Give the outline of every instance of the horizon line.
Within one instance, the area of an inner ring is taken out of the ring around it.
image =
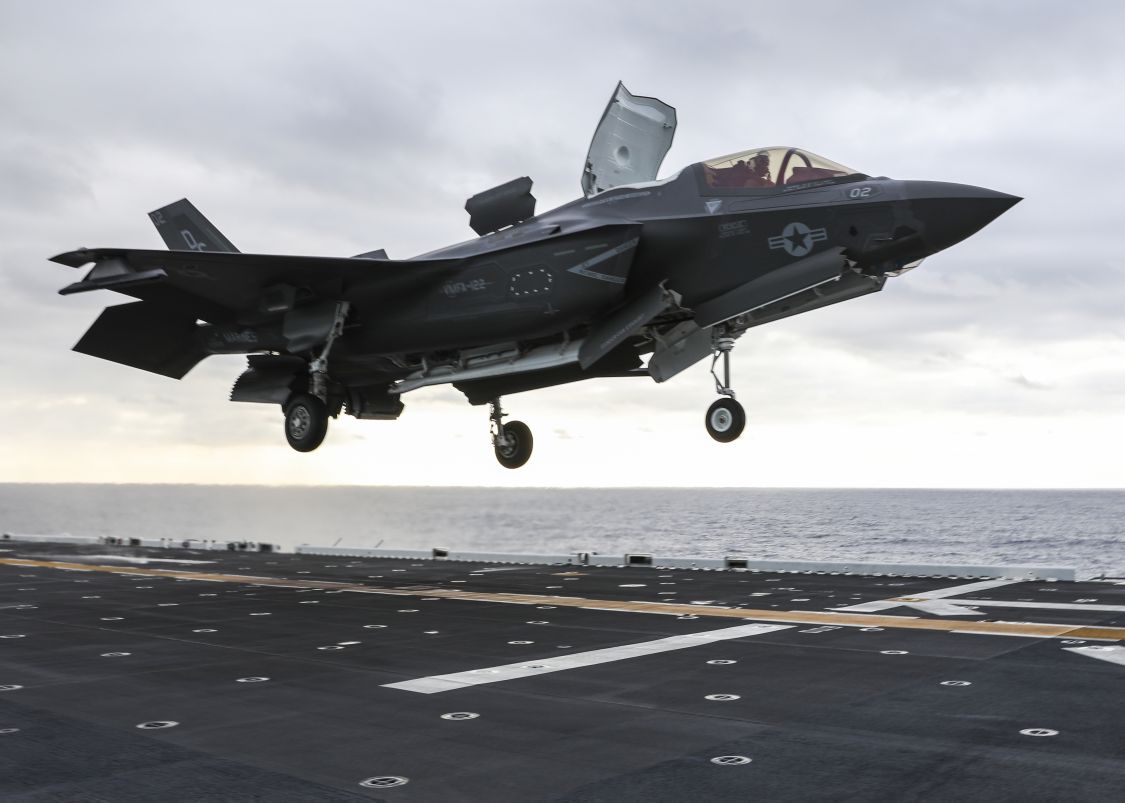
[[[0,480],[0,486],[84,486],[198,487],[217,488],[300,488],[304,489],[325,488],[390,489],[465,489],[518,491],[523,490],[760,490],[891,491],[1125,491],[1125,486],[813,486],[781,485],[776,486],[740,485],[551,485],[534,486],[430,484],[414,484],[410,485],[341,483],[331,484],[296,483],[229,483],[94,481],[90,480],[49,482]]]

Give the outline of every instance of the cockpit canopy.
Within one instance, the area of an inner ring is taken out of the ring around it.
[[[786,147],[769,147],[740,152],[703,162],[703,176],[708,187],[716,189],[768,188],[786,187],[813,182],[819,182],[862,174],[855,170],[798,148]]]

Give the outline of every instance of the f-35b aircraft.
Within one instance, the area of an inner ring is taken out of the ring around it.
[[[325,437],[329,418],[344,413],[363,419],[397,419],[406,393],[423,387],[450,382],[475,405],[490,404],[492,444],[500,464],[517,469],[531,456],[533,438],[525,423],[504,420],[501,396],[598,377],[648,377],[660,384],[709,356],[718,396],[704,417],[712,438],[729,443],[742,433],[747,418],[731,387],[730,354],[738,338],[752,327],[878,291],[887,281],[979,230],[1021,199],[1010,195],[960,184],[875,178],[794,147],[757,148],[693,164],[662,180],[655,178],[675,132],[676,110],[656,99],[632,95],[619,83],[594,135],[581,179],[584,197],[538,216],[527,176],[468,198],[466,209],[478,238],[405,260],[391,260],[382,249],[347,258],[243,254],[185,199],[149,214],[170,251],[103,248],[65,252],[52,260],[75,268],[94,263],[85,278],[60,290],[63,295],[107,288],[139,300],[105,309],[74,350],[177,379],[210,354],[248,354],[248,367],[234,384],[230,400],[281,405],[287,442],[297,451],[313,451]]]

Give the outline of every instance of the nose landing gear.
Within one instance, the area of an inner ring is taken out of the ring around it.
[[[746,423],[746,415],[743,407],[735,398],[735,393],[730,386],[730,355],[735,343],[735,338],[726,336],[719,336],[714,339],[713,345],[715,350],[710,371],[715,381],[716,392],[725,397],[715,401],[708,409],[705,419],[705,423],[708,434],[716,441],[724,443],[734,441],[742,434]],[[723,362],[723,377],[721,381],[715,370],[717,363],[721,358]]]
[[[533,438],[530,428],[521,421],[512,421],[505,424],[502,420],[506,414],[502,411],[500,398],[496,397],[490,404],[491,435],[496,458],[501,465],[510,469],[515,469],[524,465],[530,458],[533,447]]]

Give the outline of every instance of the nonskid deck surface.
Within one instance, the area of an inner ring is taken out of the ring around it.
[[[1029,581],[490,564],[10,543],[0,551],[0,794],[4,800],[239,799],[534,800],[835,799],[1118,799],[1125,782],[1125,583]]]

